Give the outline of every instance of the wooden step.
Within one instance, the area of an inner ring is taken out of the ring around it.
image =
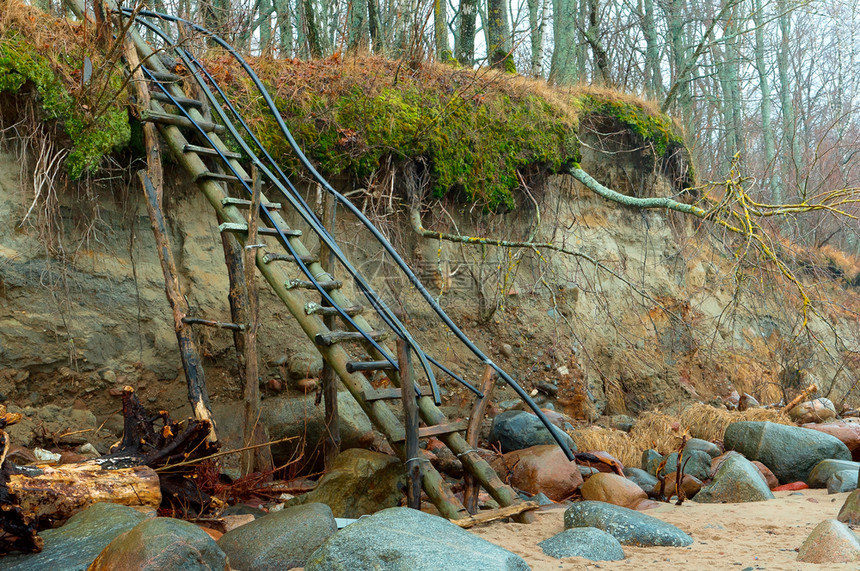
[[[169,125],[197,131],[197,126],[205,132],[214,132],[217,134],[222,134],[226,132],[225,127],[208,121],[199,121],[193,122],[185,117],[173,114],[151,110],[144,110],[141,114],[141,120],[147,122]]]
[[[389,400],[402,399],[402,390],[399,388],[384,388],[382,389],[373,389],[364,391],[364,397],[366,401]],[[428,395],[432,394],[431,387],[418,387],[423,395]],[[387,364],[389,363],[385,362],[383,363]]]
[[[419,428],[419,438],[425,438],[433,436],[438,436],[466,431],[468,422],[464,420],[451,422]],[[405,435],[403,439],[405,440]]]
[[[291,254],[285,254],[269,252],[266,252],[263,257],[263,262],[267,264],[276,261],[286,261],[296,263],[296,258]],[[301,255],[297,258],[306,265],[309,265],[318,261],[317,257],[310,255]]]
[[[326,307],[314,302],[310,302],[305,305],[305,312],[308,316],[314,314],[326,316],[339,316],[340,314],[334,307]],[[350,317],[362,314],[364,312],[364,308],[358,305],[340,308]]]
[[[228,322],[222,322],[214,320],[210,320],[199,318],[187,317],[183,317],[181,322],[192,325],[201,325],[236,331],[244,331],[245,325]]]
[[[234,206],[238,208],[250,208],[252,202],[249,200],[230,197],[226,197],[221,200],[221,204],[224,206]],[[271,211],[280,210],[282,206],[281,203],[264,202],[260,204],[266,208],[266,209]]]
[[[358,341],[362,341],[366,339],[362,333],[349,331],[331,331],[327,333],[317,334],[314,340],[317,345],[328,346],[343,342]],[[385,339],[390,335],[385,331],[371,331],[366,334],[375,341],[381,341]]]
[[[251,185],[253,181],[250,178],[241,180],[234,175],[226,173],[220,173],[208,171],[205,171],[194,177],[194,182],[209,180],[220,182],[232,183],[239,184],[243,182],[247,185]]]
[[[384,361],[351,361],[346,363],[346,368],[348,372],[352,373],[360,371],[392,370],[397,370],[390,362],[382,360]],[[367,399],[370,400],[381,400],[379,399]]]
[[[303,280],[293,279],[285,281],[284,286],[288,289],[311,289],[316,290],[316,286],[312,282]],[[338,280],[330,280],[326,281],[317,281],[318,286],[325,291],[329,291],[341,288],[343,284]]]
[[[229,159],[241,160],[242,154],[226,150],[219,151],[213,148],[189,144],[185,144],[183,148],[183,152],[188,153],[194,153],[218,157],[223,156]]]
[[[161,72],[153,70],[146,68],[144,68],[154,79],[160,82],[178,82],[183,80],[183,77],[170,73]]]
[[[219,232],[226,232],[242,234],[247,234],[248,230],[247,224],[233,223],[222,223],[219,227]],[[261,227],[257,229],[258,235],[271,236],[278,236],[278,233],[275,229],[266,227]],[[283,234],[288,237],[298,237],[302,236],[302,232],[300,230],[288,229],[281,229]]]
[[[152,99],[164,103],[172,105],[177,105],[187,109],[188,108],[192,108],[200,110],[204,109],[204,103],[195,99],[183,97],[172,97],[160,91],[153,91],[151,94]]]

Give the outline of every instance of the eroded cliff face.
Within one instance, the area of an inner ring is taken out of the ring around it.
[[[538,397],[586,421],[600,414],[628,414],[655,407],[669,408],[695,400],[712,401],[736,389],[773,403],[813,375],[836,402],[848,393],[857,377],[856,361],[842,358],[857,350],[858,326],[841,307],[857,303],[855,292],[821,285],[816,294],[834,300],[827,313],[833,329],[814,318],[810,328],[824,340],[828,355],[799,328],[800,306],[790,285],[771,273],[766,282],[740,281],[722,243],[690,219],[660,211],[638,211],[606,202],[562,175],[523,195],[519,208],[508,214],[477,213],[452,200],[425,208],[422,224],[431,230],[556,244],[578,254],[566,254],[546,248],[509,249],[463,245],[416,236],[396,196],[361,200],[458,323],[530,390],[544,382],[557,386],[558,394]],[[0,398],[22,406],[82,401],[99,417],[119,407],[110,390],[129,383],[153,403],[180,413],[186,405],[176,342],[148,220],[135,183],[99,181],[97,198],[83,214],[74,189],[60,192],[53,226],[35,211],[22,223],[35,194],[33,182],[14,153],[0,154],[0,254]],[[183,290],[197,316],[229,322],[226,273],[215,216],[184,175],[170,172],[167,213]],[[410,325],[418,340],[456,371],[474,382],[483,368],[453,339],[353,220],[341,216],[336,232],[347,254]],[[262,287],[261,381],[280,380],[288,392],[295,378],[317,373],[320,360],[281,304]],[[661,171],[642,171],[643,160],[585,151],[582,166],[610,184],[647,194],[669,195],[677,183]],[[227,403],[240,397],[230,333],[202,328],[199,333],[214,403]],[[454,386],[447,388],[448,405],[467,406],[469,398]],[[45,235],[59,221],[63,227],[47,245]],[[514,395],[500,388],[495,400],[503,402]]]

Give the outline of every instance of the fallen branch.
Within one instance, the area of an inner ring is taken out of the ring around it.
[[[818,389],[816,384],[811,384],[806,388],[786,405],[782,409],[782,413],[787,413],[796,406],[808,398],[808,396],[816,392]]]

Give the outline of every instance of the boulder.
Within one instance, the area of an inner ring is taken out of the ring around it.
[[[851,491],[858,487],[858,471],[854,470],[843,470],[831,475],[827,482],[826,486],[829,494],[841,493]]]
[[[315,395],[308,395],[303,397],[287,396],[279,396],[263,400],[261,408],[261,421],[268,429],[270,439],[275,440],[291,437],[300,437],[293,441],[280,443],[272,446],[272,451],[277,465],[288,462],[302,443],[306,443],[304,450],[305,458],[311,461],[321,462],[321,458],[308,458],[313,452],[321,451],[325,436],[324,407],[315,405]],[[338,394],[338,408],[341,445],[341,449],[358,448],[367,448],[374,442],[373,428],[367,416],[348,392],[343,391]],[[232,407],[237,415],[241,418],[241,407]],[[241,438],[241,421],[237,435]]]
[[[658,483],[658,479],[643,469],[629,467],[625,469],[625,474],[628,479],[640,486],[643,490],[648,491],[653,490],[654,485]]]
[[[797,560],[802,562],[819,564],[852,562],[860,560],[860,541],[847,525],[839,521],[831,519],[822,522],[814,529],[799,548]]]
[[[685,498],[692,499],[701,489],[703,485],[702,481],[688,474],[684,474],[681,480],[681,488],[684,493]],[[677,495],[676,484],[677,476],[677,472],[672,472],[666,476],[665,483],[664,494],[670,498]],[[660,484],[658,480],[650,491],[656,493],[660,493]]]
[[[834,419],[837,415],[834,404],[827,398],[821,397],[799,404],[787,412],[790,419],[799,424],[825,422]]]
[[[712,458],[709,453],[699,450],[694,449],[684,453],[682,462],[683,466],[683,473],[691,475],[700,480],[704,480],[708,479],[711,473]],[[676,472],[678,468],[678,453],[673,451],[666,459],[666,463],[662,471],[663,474]],[[659,476],[655,470],[655,476]]]
[[[856,475],[860,469],[860,463],[844,460],[827,459],[820,462],[811,470],[805,480],[810,488],[825,488],[829,479],[835,474],[842,471],[853,471]]]
[[[847,497],[837,517],[838,521],[854,526],[860,525],[860,489],[855,489]]]
[[[154,510],[144,511],[122,505],[107,503],[97,503],[74,515],[61,528],[45,530],[39,534],[44,540],[44,549],[39,554],[12,555],[1,558],[3,570],[26,571],[84,571],[105,547],[118,536],[136,526],[143,521],[156,515]]]
[[[730,424],[725,431],[724,442],[727,450],[736,450],[748,459],[761,461],[771,470],[782,484],[806,479],[813,467],[823,460],[827,459],[850,460],[851,454],[847,447],[836,438],[818,431],[767,422],[738,421]]]
[[[631,509],[602,502],[592,501],[585,501],[576,503],[564,511],[564,529],[587,527],[596,527],[614,536],[621,544],[641,547],[658,546],[687,546],[693,543],[692,538],[676,527],[663,521]]]
[[[705,452],[712,457],[716,457],[722,454],[720,447],[713,443],[699,438],[692,438],[686,442],[684,449],[686,453],[692,450],[697,450]]]
[[[303,567],[310,556],[325,540],[337,531],[337,525],[331,510],[326,504],[311,503],[303,505],[291,507],[272,513],[227,533],[218,540],[218,545],[229,557],[231,566],[238,570],[277,571],[298,567]]]
[[[321,503],[329,506],[335,517],[344,518],[356,518],[398,505],[405,492],[405,470],[399,459],[383,454],[361,449],[349,449],[338,455],[330,471],[325,474],[313,490],[292,500],[290,505],[315,503]]]
[[[750,461],[740,455],[730,455],[721,465],[710,484],[702,488],[696,496],[695,501],[701,503],[737,503],[768,500],[774,498],[773,494],[759,471]]]
[[[761,462],[756,460],[751,463],[756,467],[770,489],[776,488],[779,484],[779,481],[770,469]]]
[[[639,485],[617,474],[599,473],[588,478],[580,489],[583,499],[610,503],[616,505],[634,509],[643,500],[647,499],[647,494]]]
[[[86,571],[113,571],[122,569],[140,571],[220,571],[229,570],[227,556],[204,530],[193,524],[177,519],[160,517],[147,520],[115,538],[98,556]]]
[[[656,477],[656,472],[659,465],[662,462],[663,456],[653,449],[648,449],[642,452],[641,468],[650,474]]]
[[[852,454],[852,460],[856,461],[860,461],[860,423],[854,422],[835,421],[822,424],[816,423],[812,423],[804,424],[803,427],[808,429],[817,430],[833,436],[837,438],[844,443]]]
[[[583,482],[579,467],[575,461],[569,461],[562,450],[556,445],[539,445],[507,453],[492,463],[493,468],[500,474],[510,476],[510,484],[516,488],[531,494],[542,492],[552,500],[561,501],[572,496]]]
[[[478,569],[485,571],[507,571],[528,570],[529,566],[522,558],[463,529],[443,518],[407,508],[396,507],[387,509],[352,523],[331,537],[313,553],[305,566],[305,571],[351,571],[357,569],[384,569],[388,571],[411,571],[417,569],[443,569],[447,571],[471,571]]]
[[[591,467],[600,472],[613,473],[623,473],[625,469],[624,465],[616,458],[610,454],[604,451],[588,451],[587,454],[595,457],[598,461],[592,461],[581,456],[577,461],[588,467]]]
[[[580,557],[595,561],[615,561],[624,559],[625,555],[622,547],[617,539],[604,531],[596,528],[588,527],[566,529],[558,534],[539,543],[538,546],[548,555],[555,558]]]
[[[492,444],[498,444],[503,452],[509,452],[534,446],[556,444],[554,437],[537,416],[521,410],[510,410],[497,415],[493,420],[488,441]],[[551,425],[553,430],[572,450],[577,450],[571,437],[560,429]]]

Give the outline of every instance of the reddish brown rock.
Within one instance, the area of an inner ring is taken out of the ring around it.
[[[531,494],[542,492],[549,498],[555,501],[560,501],[573,495],[583,481],[576,462],[569,461],[557,445],[540,445],[510,452],[497,459],[492,465],[503,480],[509,477],[511,485]]]
[[[772,490],[779,486],[779,482],[777,478],[767,466],[762,463],[758,461],[752,461],[751,463],[756,466],[770,489]]]
[[[592,467],[600,472],[607,473],[615,473],[624,476],[624,466],[617,458],[603,451],[589,451],[587,454],[594,456],[599,460],[595,462],[591,462],[581,458],[578,460],[581,465],[585,466]]]
[[[853,461],[860,461],[860,424],[853,422],[836,421],[827,423],[808,423],[803,425],[803,428],[813,429],[834,436],[845,444],[851,452]]]
[[[689,474],[684,474],[681,483],[681,487],[687,499],[693,498],[699,491],[703,485],[702,481]],[[664,493],[667,498],[676,495],[676,484],[677,472],[668,473],[665,479],[665,484]],[[660,490],[660,484],[658,480],[653,491],[658,494]]]
[[[634,508],[643,501],[647,499],[647,494],[635,483],[619,475],[601,472],[593,475],[585,482],[580,490],[584,499],[589,500],[601,501],[628,508]]]

